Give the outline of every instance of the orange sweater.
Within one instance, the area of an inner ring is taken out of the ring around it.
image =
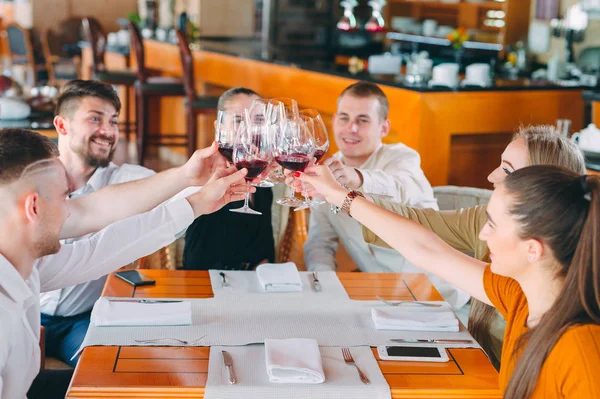
[[[600,326],[596,325],[584,325],[571,328],[558,340],[542,367],[535,390],[530,399],[546,399],[571,398],[575,399],[600,398]],[[528,307],[526,298],[520,286],[515,280],[492,273],[488,264],[485,271],[483,280],[486,293],[491,302],[506,319],[506,326],[499,379],[501,390],[505,391],[515,367],[516,361],[512,355],[518,338],[527,331],[526,323],[528,316]]]

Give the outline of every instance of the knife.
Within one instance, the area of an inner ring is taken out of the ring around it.
[[[163,300],[141,299],[110,299],[107,301],[112,302],[116,302],[137,303],[150,304],[159,303],[180,303],[184,301],[180,300]]]
[[[463,339],[390,339],[390,341],[404,343],[428,343],[451,344],[457,344],[461,343],[466,344],[473,344],[474,342],[473,340]]]
[[[313,287],[315,291],[321,291],[322,289],[320,282],[318,279],[316,271],[312,273],[313,281]]]
[[[236,377],[233,368],[233,361],[231,356],[227,351],[223,350],[222,352],[224,364],[226,367],[228,371],[229,375],[229,383],[231,384],[235,384],[236,382]]]

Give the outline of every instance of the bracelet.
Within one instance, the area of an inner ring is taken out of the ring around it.
[[[350,192],[349,192],[345,199],[341,209],[348,214],[348,216],[352,217],[351,213],[350,212],[350,207],[352,202],[356,197],[360,197],[365,198],[363,194],[359,191],[354,190]]]

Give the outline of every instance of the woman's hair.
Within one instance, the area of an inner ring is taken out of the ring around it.
[[[538,165],[516,170],[504,180],[503,187],[512,199],[508,212],[516,221],[520,239],[537,239],[550,249],[557,264],[556,277],[565,280],[554,304],[541,318],[538,325],[519,338],[513,356],[522,353],[503,397],[513,399],[526,399],[533,393],[541,369],[547,357],[560,337],[572,326],[587,324],[600,324],[600,178],[596,176],[583,176],[565,168]]]
[[[528,156],[528,165],[552,165],[561,166],[581,174],[586,172],[584,157],[578,147],[567,138],[561,136],[556,127],[549,125],[532,125],[534,126],[522,127],[513,135],[512,140],[523,139],[527,148]]]
[[[549,125],[534,125],[521,128],[513,135],[512,140],[523,139],[528,153],[528,165],[552,165],[564,167],[579,174],[584,174],[586,171],[584,157],[578,147],[567,138],[561,136],[556,127]],[[486,351],[495,367],[499,368],[500,360],[493,349],[494,345],[490,330],[497,311],[492,307],[473,298],[468,323],[470,332]]]

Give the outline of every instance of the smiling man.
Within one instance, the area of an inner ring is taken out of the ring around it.
[[[387,116],[389,107],[388,99],[377,85],[367,82],[358,82],[345,89],[340,96],[333,124],[333,134],[339,152],[324,162],[331,170],[339,183],[370,196],[382,196],[396,203],[413,207],[438,209],[433,191],[420,166],[420,156],[416,151],[402,144],[383,144],[382,139],[390,132],[391,124]],[[344,213],[334,214],[330,212],[328,204],[311,208],[308,238],[304,246],[305,259],[308,270],[336,270],[335,255],[340,241],[360,270],[366,272],[421,272],[421,270],[408,263],[398,252],[366,243],[363,239],[361,225]],[[468,299],[468,295],[456,292],[453,287],[444,287],[456,300],[449,301],[460,308]]]
[[[68,198],[78,198],[99,190],[105,186],[138,180],[156,174],[151,170],[137,165],[125,164],[118,166],[111,162],[119,139],[118,118],[121,105],[117,94],[112,86],[98,81],[73,80],[66,85],[58,99],[54,123],[58,136],[59,158],[65,168],[69,190]],[[74,366],[78,359],[70,360],[84,339],[89,323],[90,315],[93,305],[100,295],[104,285],[105,277],[57,291],[43,293],[40,298],[41,304],[41,320],[46,330],[46,354]],[[68,239],[62,243],[72,243],[77,239]]]

